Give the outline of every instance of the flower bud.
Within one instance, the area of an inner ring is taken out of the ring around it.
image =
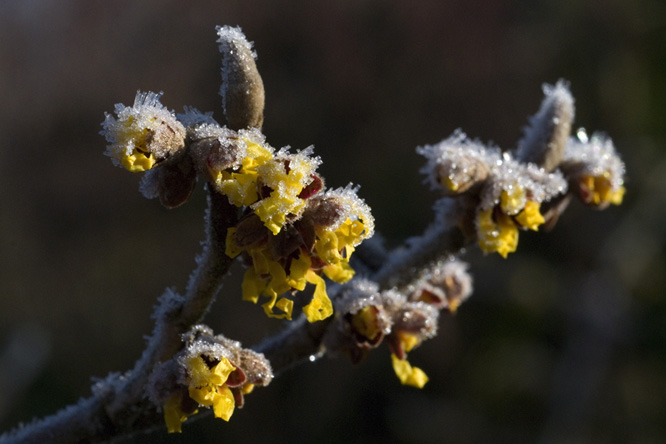
[[[252,45],[246,38],[239,28],[225,27],[217,27],[219,47],[222,57],[222,84],[220,90],[227,127],[236,130],[250,127],[261,128],[263,121],[263,112],[265,99],[263,82],[255,64],[256,53],[252,50]]]
[[[114,165],[123,167],[132,172],[141,172],[149,170],[160,163],[180,152],[184,148],[186,132],[185,128],[176,118],[173,112],[168,111],[159,101],[161,94],[137,92],[133,107],[128,107],[118,103],[115,108],[116,118],[107,113],[101,133],[105,136],[109,144],[105,154],[111,158]]]
[[[558,167],[564,156],[565,149],[571,130],[571,126],[574,115],[574,100],[565,81],[559,80],[555,86],[547,85],[543,86],[545,97],[538,112],[529,119],[529,126],[524,129],[525,135],[518,145],[516,155],[517,159],[523,162],[534,163],[549,172]]]

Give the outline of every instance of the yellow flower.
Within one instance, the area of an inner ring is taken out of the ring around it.
[[[383,332],[379,325],[378,316],[379,310],[375,307],[370,305],[363,308],[353,315],[350,322],[354,332],[361,336],[371,343],[375,341]]]
[[[265,262],[267,266],[267,275],[257,270],[257,267],[250,267],[245,273],[242,285],[243,300],[257,303],[260,296],[268,297],[269,301],[261,305],[268,317],[274,318],[278,318],[291,320],[293,305],[293,301],[285,298],[277,298],[282,294],[290,290],[291,286],[289,285],[288,276],[280,264],[267,258]],[[283,313],[274,313],[275,308],[279,309]],[[265,258],[265,254],[260,256]]]
[[[584,201],[598,206],[602,206],[610,204],[617,205],[621,205],[625,191],[625,188],[621,186],[613,190],[613,186],[609,178],[609,174],[607,173],[601,176],[584,175],[580,180],[581,188],[585,194]]]
[[[538,227],[546,222],[543,216],[540,212],[540,203],[532,201],[528,201],[525,206],[522,210],[515,218],[518,223],[523,227],[530,229],[534,231],[538,231]]]
[[[493,219],[493,208],[479,211],[477,218],[477,234],[479,245],[484,253],[498,252],[502,257],[506,258],[508,254],[516,250],[518,241],[518,230],[512,219],[504,213],[499,213],[497,223]]]
[[[328,265],[323,268],[324,274],[332,280],[339,283],[344,283],[351,279],[354,274],[354,270],[348,265],[349,259],[355,248],[364,238],[364,233],[366,229],[362,221],[356,220],[346,219],[338,228],[333,231],[326,229],[321,229],[317,230],[317,237],[314,247],[318,257]]]
[[[168,432],[169,433],[182,433],[182,423],[186,421],[189,416],[196,414],[198,410],[189,413],[185,413],[182,408],[182,397],[181,393],[173,393],[167,401],[164,407],[164,417]]]
[[[161,94],[137,92],[134,103],[131,107],[120,104],[116,105],[117,119],[110,114],[106,114],[102,132],[109,143],[106,153],[112,160],[115,165],[124,167],[131,172],[141,172],[149,170],[158,163],[184,148],[186,131],[183,125],[178,121],[173,113],[168,111],[159,101]]]
[[[237,207],[246,206],[250,206],[258,200],[257,188],[258,168],[273,158],[273,154],[270,149],[248,138],[242,138],[247,146],[247,155],[241,162],[240,168],[236,171],[218,171],[216,179],[216,184],[219,190],[228,197],[230,202]]]
[[[233,413],[235,405],[234,397],[230,389],[225,384],[229,376],[236,368],[230,363],[228,359],[223,357],[218,363],[211,367],[198,355],[189,359],[187,365],[190,378],[189,387],[189,393],[190,397],[201,405],[206,406],[212,406],[215,416],[224,420],[228,421]]]
[[[286,222],[287,215],[292,214],[296,214],[302,210],[305,205],[305,200],[296,197],[301,190],[300,188],[297,193],[293,188],[290,192],[284,192],[277,190],[272,191],[269,197],[265,198],[258,202],[254,209],[255,214],[261,219],[264,224],[274,235],[278,234]]]
[[[291,320],[294,302],[286,298],[278,298],[282,294],[291,290],[303,291],[307,283],[315,284],[315,289],[312,301],[307,305],[303,309],[309,322],[313,322],[327,318],[333,313],[332,303],[328,297],[324,280],[317,273],[310,269],[312,260],[302,251],[297,259],[292,260],[288,275],[280,263],[270,259],[268,249],[252,249],[253,266],[246,271],[242,285],[243,299],[254,303],[258,302],[260,295],[270,299],[262,305],[267,316],[274,318],[281,318]],[[276,308],[280,312],[275,312]]]
[[[397,376],[403,385],[407,385],[422,389],[429,379],[427,375],[420,368],[414,367],[405,359],[401,360],[395,354],[391,354],[393,368]]]
[[[313,179],[313,175],[318,164],[318,158],[310,159],[307,153],[299,153],[294,155],[285,155],[276,157],[259,168],[259,173],[262,185],[268,187],[272,190],[269,196],[256,203],[253,207],[255,213],[274,235],[278,234],[284,225],[289,214],[297,215],[304,209],[306,201],[299,196],[303,190]]]

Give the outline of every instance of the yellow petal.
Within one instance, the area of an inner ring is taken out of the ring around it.
[[[429,380],[426,374],[419,368],[411,366],[407,360],[401,360],[392,353],[392,363],[394,371],[403,385],[407,385],[419,388],[422,388]]]
[[[534,231],[538,231],[538,227],[546,221],[540,212],[540,203],[532,201],[528,201],[523,209],[515,218],[518,223],[522,226],[530,229]]]
[[[622,203],[624,194],[625,194],[625,187],[620,187],[620,188],[614,191],[610,194],[609,199],[610,203],[614,205],[619,205]]]
[[[305,276],[311,265],[311,260],[307,254],[301,252],[298,258],[291,262],[289,275],[287,281],[291,288],[301,291],[304,290],[307,282]]]
[[[271,318],[280,319],[292,320],[293,305],[293,301],[286,298],[277,299],[277,295],[274,293],[272,293],[268,295],[270,300],[262,305],[267,316]],[[276,313],[273,309],[277,309],[283,312],[281,313]]]
[[[267,284],[265,280],[258,275],[253,268],[249,268],[246,272],[242,284],[242,298],[243,300],[252,302],[256,304],[258,300],[260,295],[265,289]]]
[[[330,279],[335,282],[339,283],[343,283],[347,282],[354,276],[355,272],[351,266],[346,262],[338,262],[340,263],[325,266],[322,270],[325,275]]]
[[[378,326],[377,318],[378,310],[373,306],[366,306],[353,315],[351,322],[352,327],[356,332],[369,340],[375,339],[382,331]]]
[[[223,357],[220,362],[210,369],[209,383],[213,385],[221,385],[225,383],[232,372],[236,370],[236,368],[227,358]]]
[[[309,322],[316,322],[327,318],[333,314],[333,306],[326,292],[325,280],[311,270],[307,273],[306,278],[309,283],[315,284],[315,289],[312,301],[303,308],[303,310]]]
[[[181,408],[181,393],[173,393],[168,399],[164,407],[164,418],[168,433],[182,433],[182,424],[188,417],[197,413],[196,409],[190,416],[184,413]]]
[[[235,406],[235,402],[233,394],[229,388],[226,385],[219,387],[213,405],[213,409],[215,417],[228,421],[232,415],[234,411]]]
[[[525,206],[526,202],[526,197],[523,189],[517,186],[513,186],[510,190],[502,190],[500,198],[500,206],[503,212],[508,215],[515,215]]]
[[[512,219],[504,213],[500,213],[497,223],[493,219],[493,209],[479,211],[477,218],[477,238],[482,251],[486,253],[497,252],[504,258],[510,253],[516,250],[518,242],[518,230]]]
[[[209,406],[213,405],[217,391],[217,386],[205,385],[207,386],[200,387],[188,386],[188,392],[190,397],[199,404],[205,406]]]
[[[405,352],[409,352],[420,343],[419,339],[416,335],[403,331],[398,331],[397,334],[400,344]]]
[[[124,155],[121,159],[121,163],[128,171],[133,172],[143,172],[151,169],[155,165],[156,161],[154,156],[151,152],[147,157],[145,153],[138,150],[134,149],[131,155]]]

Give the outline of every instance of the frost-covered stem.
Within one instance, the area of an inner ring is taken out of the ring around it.
[[[270,362],[275,376],[298,364],[305,362],[312,356],[318,357],[325,352],[322,346],[322,341],[327,328],[331,323],[333,317],[314,323],[308,323],[305,317],[300,317],[281,332],[273,336],[266,339],[253,349],[258,352],[263,353]]]
[[[203,252],[197,259],[198,266],[191,276],[181,305],[166,308],[156,307],[156,326],[142,357],[131,372],[128,382],[124,385],[108,408],[111,418],[126,414],[128,405],[134,405],[144,399],[146,383],[154,365],[171,358],[182,346],[181,335],[193,325],[201,321],[222,285],[223,279],[228,271],[232,261],[225,253],[225,241],[227,229],[237,221],[237,211],[228,201],[226,197],[209,189],[208,198],[208,208],[206,218],[206,239],[203,245]],[[166,303],[166,299],[162,299],[162,304]]]
[[[237,210],[228,203],[227,198],[209,189],[208,208],[206,219],[206,239],[202,253],[197,260],[198,266],[190,279],[185,296],[176,304],[166,298],[160,298],[161,305],[156,308],[156,323],[154,331],[142,356],[128,374],[96,389],[93,396],[50,416],[0,438],[1,443],[43,443],[104,442],[126,435],[147,431],[158,426],[164,427],[163,417],[145,397],[145,388],[152,369],[157,363],[170,358],[182,347],[181,336],[194,324],[200,322],[219,290],[232,261],[225,253],[225,240],[227,228],[236,222]],[[171,306],[164,307],[169,301]]]
[[[372,280],[378,283],[380,289],[399,288],[407,285],[424,270],[433,264],[459,254],[470,241],[457,227],[439,227],[434,225],[424,235],[412,240],[408,248],[400,253],[389,255],[392,259],[388,261],[372,276]]]

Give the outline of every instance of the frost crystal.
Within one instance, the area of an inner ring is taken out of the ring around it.
[[[177,120],[175,114],[164,107],[159,100],[162,94],[137,92],[133,106],[129,107],[122,104],[116,104],[115,111],[117,118],[106,112],[101,133],[109,143],[105,154],[111,158],[114,165],[124,167],[131,171],[145,171],[184,147],[185,129],[181,123]]]
[[[251,127],[260,128],[263,122],[264,94],[263,82],[257,70],[255,62],[256,54],[252,48],[252,44],[248,41],[239,28],[226,26],[217,28],[219,39],[219,48],[222,55],[222,84],[219,91],[222,97],[223,109],[229,127],[236,130]]]
[[[558,166],[562,159],[574,116],[574,100],[565,81],[559,80],[555,86],[544,84],[543,89],[545,97],[538,112],[529,119],[529,125],[524,130],[524,137],[519,143],[516,152],[516,158],[524,162],[535,163],[550,172]]]
[[[524,164],[517,161],[508,153],[504,153],[499,161],[491,168],[489,182],[482,191],[480,208],[486,210],[500,204],[502,193],[507,192],[510,196],[517,192],[522,193],[521,203],[514,209],[506,214],[514,214],[523,208],[528,199],[538,203],[548,201],[556,196],[564,193],[567,189],[566,181],[560,172],[549,173],[533,164]]]
[[[354,246],[358,245],[362,240],[372,237],[374,233],[374,218],[371,213],[370,208],[363,199],[359,197],[357,193],[360,187],[354,186],[350,183],[346,187],[329,190],[323,193],[322,199],[333,198],[341,205],[342,210],[340,214],[339,222],[329,227],[329,229],[334,230],[338,228],[345,220],[349,219],[353,221],[358,220],[362,222],[365,229],[361,236],[354,242]]]
[[[618,155],[611,139],[604,135],[599,133],[595,133],[589,138],[584,130],[578,130],[578,138],[570,138],[565,151],[565,167],[578,166],[583,174],[594,176],[608,176],[613,189],[616,190],[620,189],[624,184],[625,165]]]
[[[427,163],[420,171],[426,175],[426,181],[433,189],[443,190],[457,193],[465,191],[475,184],[485,179],[489,168],[500,161],[500,151],[496,148],[488,148],[479,142],[468,139],[465,133],[458,129],[448,138],[435,145],[429,145],[417,148],[417,152],[427,158]]]

